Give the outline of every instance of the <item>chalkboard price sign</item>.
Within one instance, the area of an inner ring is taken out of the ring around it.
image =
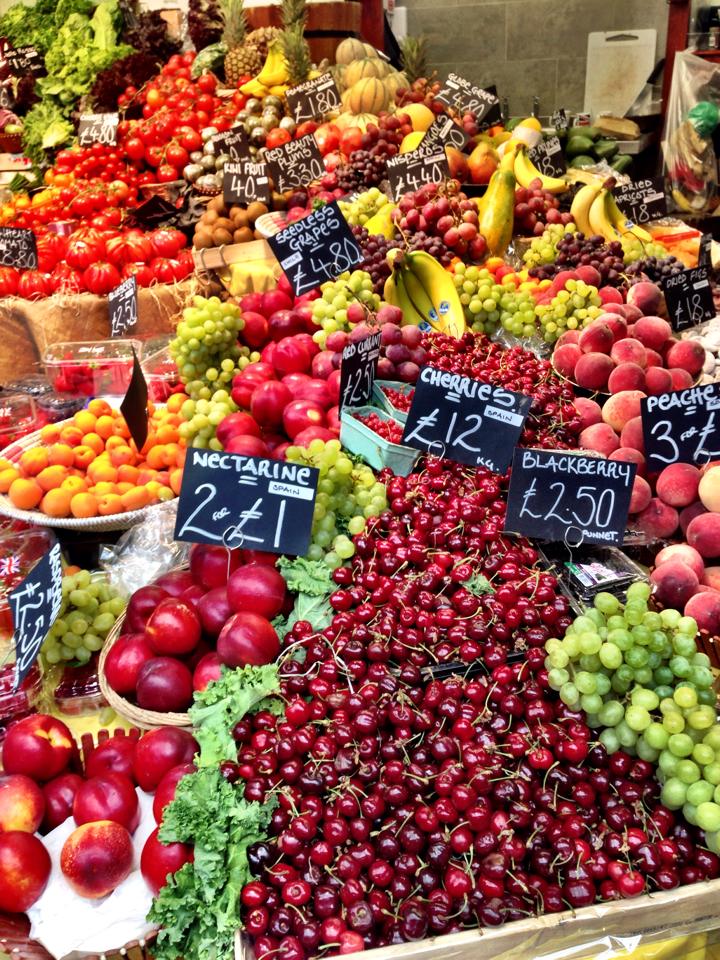
[[[642,225],[661,218],[667,214],[667,204],[664,189],[664,182],[662,178],[649,178],[644,180],[630,183],[623,186],[616,186],[613,190],[617,204],[624,215],[637,224]]]
[[[315,180],[319,180],[325,173],[323,159],[313,134],[307,135],[272,149],[266,150],[265,157],[270,169],[276,191],[281,193],[287,190],[304,186]]]
[[[468,377],[427,366],[421,370],[403,433],[402,442],[412,447],[449,459],[475,466],[484,466],[493,472],[503,474],[509,466],[532,401],[529,396],[489,385]]]
[[[257,201],[268,203],[271,197],[267,166],[264,162],[255,162],[251,160],[245,160],[238,162],[225,163],[223,177],[223,197],[227,205]]]
[[[674,331],[681,331],[712,318],[716,315],[712,293],[708,278],[708,267],[703,266],[692,269],[687,269],[676,275],[663,278],[661,284],[665,298],[668,315]]]
[[[712,268],[712,234],[706,233],[701,236],[699,243],[698,262],[698,266],[703,267]]]
[[[177,513],[175,539],[182,540],[305,556],[309,546],[316,490],[319,474],[317,469],[300,464],[193,448],[189,450],[184,469]]]
[[[17,48],[7,50],[4,55],[13,75],[17,77],[21,77],[28,74],[39,76],[45,72],[44,59],[33,46],[24,46]]]
[[[419,155],[424,154],[436,154],[441,147],[452,146],[462,151],[469,140],[468,134],[450,117],[445,114],[440,114],[435,119],[426,132],[422,140],[414,153]]]
[[[720,384],[712,383],[647,397],[641,400],[641,413],[646,462],[648,471],[659,471],[671,463],[682,462],[702,464],[720,458]]]
[[[60,545],[56,542],[45,556],[40,559],[22,582],[9,593],[8,597],[14,629],[13,642],[16,657],[13,690],[17,690],[37,658],[41,645],[60,612],[62,597],[62,571]]]
[[[530,158],[534,164],[545,176],[554,177],[560,177],[566,172],[567,168],[561,142],[558,137],[554,136],[547,139],[540,140],[536,146],[530,150]]]
[[[435,154],[425,156],[420,150],[388,158],[387,165],[388,178],[393,199],[397,200],[405,193],[418,190],[423,184],[441,183],[450,177],[449,165],[444,148],[440,146]]]
[[[108,294],[108,302],[111,331],[111,337],[122,337],[133,331],[137,324],[138,316],[137,281],[135,276],[131,276],[120,284]]]
[[[447,106],[453,107],[463,113],[470,112],[474,114],[477,123],[486,126],[490,126],[501,118],[500,102],[497,96],[487,90],[476,86],[466,79],[454,73],[450,73],[445,83],[435,98]]]
[[[130,382],[125,396],[120,406],[120,410],[126,422],[132,438],[137,446],[138,450],[142,448],[147,438],[148,430],[148,387],[140,364],[133,347],[133,370]]]
[[[225,132],[217,135],[213,139],[213,145],[216,157],[222,154],[227,154],[231,160],[238,160],[248,155],[249,147],[249,142],[247,134],[243,126],[237,126]]]
[[[87,146],[95,142],[105,145],[112,145],[116,143],[119,118],[118,113],[84,113],[80,115],[78,130],[78,141],[80,146]]]
[[[267,240],[293,288],[295,295],[299,296],[326,281],[335,279],[342,273],[352,269],[362,261],[364,256],[339,208],[336,200],[321,207],[312,214],[291,224]]]
[[[341,367],[340,394],[340,407],[357,407],[367,404],[370,400],[377,367],[380,349],[381,333],[378,331],[357,342],[351,342],[343,349]]]
[[[287,90],[286,97],[291,114],[297,124],[318,118],[322,118],[329,112],[342,109],[341,97],[332,74],[326,73],[318,77],[295,86]]]
[[[551,117],[551,125],[559,132],[567,131],[569,124],[569,120],[565,108],[560,108],[554,112]]]
[[[577,455],[560,451],[517,449],[514,453],[505,524],[505,531],[545,540],[563,541],[570,547],[582,543],[619,544],[623,541],[634,478],[637,468],[635,464]]]
[[[34,233],[30,229],[0,227],[0,264],[11,266],[21,269],[37,269],[38,263],[36,240]]]

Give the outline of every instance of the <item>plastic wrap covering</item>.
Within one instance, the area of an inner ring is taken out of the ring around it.
[[[681,52],[675,57],[672,84],[667,112],[663,147],[670,207],[685,214],[706,215],[714,212],[719,203],[717,161],[713,138],[720,116],[717,105],[720,100],[720,72],[716,65],[687,52]]]

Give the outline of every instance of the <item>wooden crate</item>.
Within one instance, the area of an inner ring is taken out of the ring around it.
[[[358,960],[561,960],[583,960],[607,952],[608,940],[633,939],[637,945],[713,930],[720,926],[720,879],[677,889],[645,895],[634,899],[605,903],[592,907],[508,923],[500,927],[465,931],[460,933],[351,954]],[[252,948],[242,934],[237,933],[235,960],[255,960]]]

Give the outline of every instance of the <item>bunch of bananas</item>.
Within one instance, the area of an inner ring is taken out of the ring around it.
[[[261,98],[267,95],[282,97],[288,88],[290,79],[287,63],[280,43],[276,41],[270,44],[265,62],[259,74],[241,86],[241,91],[249,96]]]
[[[424,251],[403,252],[391,249],[388,254],[393,270],[384,287],[384,299],[389,303],[400,308],[403,313],[403,325],[413,324],[459,338],[467,331],[463,308],[452,277],[431,255]]]
[[[600,235],[608,242],[618,241],[630,234],[644,243],[652,242],[652,237],[648,232],[625,217],[618,207],[611,191],[614,180],[603,182],[596,180],[585,185],[576,193],[571,206],[571,212],[578,230],[587,236]]]

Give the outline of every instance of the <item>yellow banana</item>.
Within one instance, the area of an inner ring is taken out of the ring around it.
[[[274,85],[269,88],[269,93],[274,96],[280,97],[280,98],[284,97],[289,87],[288,83],[282,83]]]
[[[240,87],[241,92],[252,97],[262,98],[268,94],[268,88],[255,78],[248,81]]]
[[[459,339],[467,330],[463,309],[452,276],[434,258],[424,251],[413,251],[404,255],[402,278],[407,270],[411,271],[425,292],[432,306],[432,311],[426,319],[434,329]],[[420,313],[420,305],[413,304],[417,312]],[[412,293],[408,290],[408,295],[412,301]]]
[[[395,270],[385,282],[383,294],[384,300],[402,311],[403,316],[402,325],[422,325],[423,317],[416,311],[409,298],[403,282],[402,276],[399,270]]]
[[[629,220],[626,217],[618,207],[614,197],[609,193],[606,203],[606,207],[609,219],[616,229],[622,234],[631,234],[644,243],[652,242],[652,237],[648,231]]]
[[[514,204],[515,200],[515,176],[512,170],[505,170],[498,168],[490,179],[479,216],[478,231],[486,239],[488,256],[503,256],[512,238]]]
[[[395,208],[395,204],[387,203],[382,206],[372,217],[368,219],[364,225],[370,235],[381,235],[388,239],[392,239],[395,235],[395,225],[392,219],[392,213]]]
[[[525,149],[519,149],[515,154],[514,171],[518,184],[523,187],[527,188],[533,180],[539,180],[543,189],[554,194],[559,194],[567,191],[567,184],[565,180],[545,175],[536,167]]]
[[[609,218],[607,203],[607,199],[610,194],[607,189],[602,188],[591,205],[588,214],[588,219],[592,233],[602,236],[606,241],[611,242],[619,240],[621,235]]]
[[[260,72],[254,79],[267,87],[288,83],[289,77],[287,65],[280,44],[276,41],[269,46],[265,62]]]
[[[598,181],[584,185],[577,193],[572,202],[570,211],[578,230],[586,236],[592,235],[593,231],[588,218],[590,209],[594,201],[602,189],[602,184]]]
[[[406,293],[414,309],[422,318],[427,325],[431,325],[435,312],[435,307],[428,293],[422,285],[416,275],[409,269],[405,266],[401,264],[400,271],[400,277]]]

